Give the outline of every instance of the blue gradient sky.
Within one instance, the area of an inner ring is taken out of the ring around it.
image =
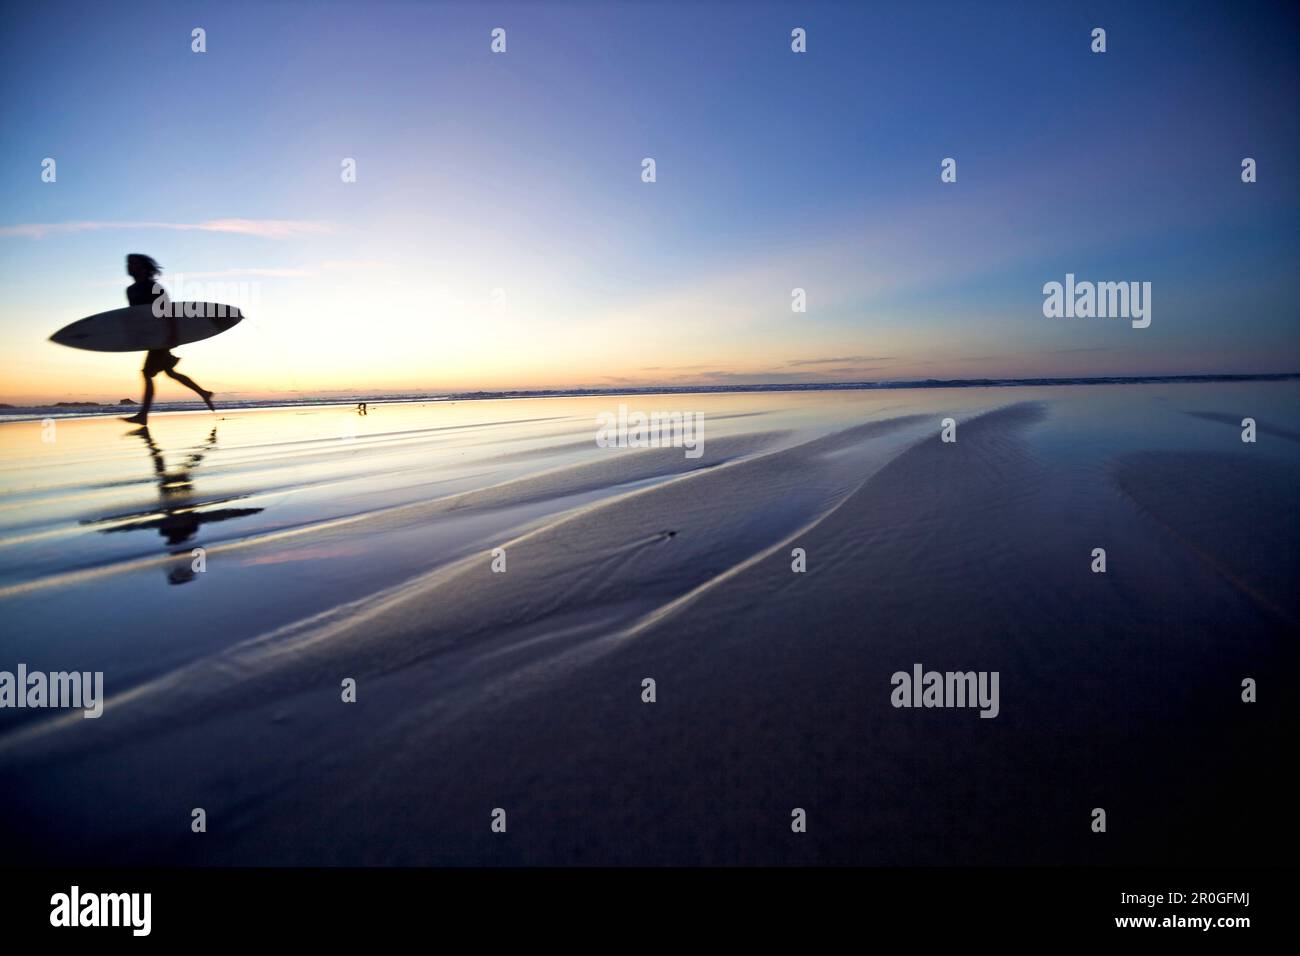
[[[257,307],[240,329],[182,351],[187,372],[224,394],[885,379],[1288,371],[1299,369],[1297,17],[1288,4],[797,4],[254,4],[226,3],[9,5],[2,20],[5,149],[0,157],[0,346],[6,357],[0,401],[75,398],[115,400],[137,392],[139,356],[74,352],[44,341],[61,324],[123,303],[122,255],[137,250],[157,256],[170,276],[257,283]],[[1069,272],[1082,279],[1153,282],[1152,326],[1138,331],[1122,320],[1043,318],[1041,286]],[[209,229],[125,228],[120,223],[196,224],[246,220]],[[809,53],[790,53],[791,27],[807,28]],[[1259,183],[1240,183],[1241,157],[1259,161]],[[508,53],[489,53],[489,31],[507,28]],[[1089,52],[1092,27],[1108,29],[1108,53]],[[939,183],[944,156],[958,159],[958,183]],[[358,183],[340,182],[341,158],[357,158]],[[192,27],[207,29],[208,53],[190,53]],[[790,289],[807,289],[809,312],[791,313]],[[640,182],[642,157],[656,158],[658,183]],[[58,183],[40,182],[40,161],[57,159]]]

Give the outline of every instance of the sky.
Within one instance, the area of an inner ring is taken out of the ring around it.
[[[161,261],[172,298],[238,299],[249,319],[221,337],[179,348],[183,370],[220,395],[243,398],[496,389],[1300,371],[1297,14],[1289,3],[1093,3],[326,3],[8,4],[0,15],[0,129],[0,403],[136,398],[141,355],[79,352],[46,341],[63,324],[125,304],[124,255],[142,251]],[[1082,280],[1151,282],[1151,326],[1107,318],[1045,318],[1043,286],[1070,273]],[[1257,160],[1258,182],[1241,182],[1242,158]],[[791,52],[793,28],[807,30],[807,53]],[[1107,52],[1091,52],[1093,27],[1106,29]],[[956,159],[957,182],[940,182],[940,163]],[[506,53],[491,52],[492,29],[506,29]],[[191,51],[193,28],[205,29],[207,52]],[[655,159],[656,182],[642,182],[643,158]],[[41,181],[45,158],[56,160],[56,182]],[[793,289],[805,289],[806,312],[792,311]],[[355,183],[340,176],[345,157],[356,161]],[[163,400],[188,394],[164,381]]]

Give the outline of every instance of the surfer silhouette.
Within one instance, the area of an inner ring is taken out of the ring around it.
[[[206,390],[186,375],[174,370],[180,359],[169,351],[175,346],[178,335],[176,321],[169,308],[165,321],[168,325],[168,348],[148,350],[142,371],[145,383],[141,410],[135,415],[125,418],[127,422],[146,425],[154,395],[153,377],[161,372],[198,394],[210,410],[216,412],[212,400],[213,392]],[[155,260],[144,254],[128,254],[126,261],[126,271],[136,281],[126,289],[129,306],[151,305],[159,298],[169,301],[167,294],[155,281],[162,269]]]

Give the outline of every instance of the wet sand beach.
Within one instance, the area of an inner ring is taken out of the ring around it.
[[[103,717],[33,709],[0,709],[0,845],[11,862],[235,864],[849,864],[1274,863],[1289,859],[1295,833],[1287,811],[1300,572],[1300,384],[1280,382],[600,397],[379,405],[362,417],[345,405],[160,415],[145,435],[114,419],[61,420],[47,442],[40,422],[0,424],[0,611],[7,625],[0,669],[104,671]],[[703,449],[597,447],[596,418],[622,402],[634,409],[703,414]],[[999,673],[997,716],[969,708],[896,708],[890,675],[926,669]],[[1259,678],[1259,701],[1242,703],[1241,681]],[[1240,420],[1257,419],[1258,441],[1242,443]],[[207,833],[190,832],[194,807],[207,811]],[[1095,807],[1106,808],[1107,833],[1090,832]],[[807,833],[791,833],[793,809],[807,812]],[[490,830],[493,809],[506,810],[506,833]],[[343,680],[356,681],[356,703],[340,700]],[[1092,571],[1094,548],[1106,549],[1106,573]],[[957,441],[941,441],[942,420],[951,417]]]

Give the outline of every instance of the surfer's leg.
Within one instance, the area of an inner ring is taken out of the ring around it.
[[[148,415],[152,404],[154,393],[154,386],[152,376],[148,374],[143,374],[145,385],[140,410],[136,415],[125,418],[124,420],[131,423],[146,424]]]
[[[174,380],[196,392],[202,399],[210,410],[215,412],[215,407],[211,399],[214,393],[204,389],[189,377],[182,373],[177,372],[173,369],[166,370],[166,374]]]

